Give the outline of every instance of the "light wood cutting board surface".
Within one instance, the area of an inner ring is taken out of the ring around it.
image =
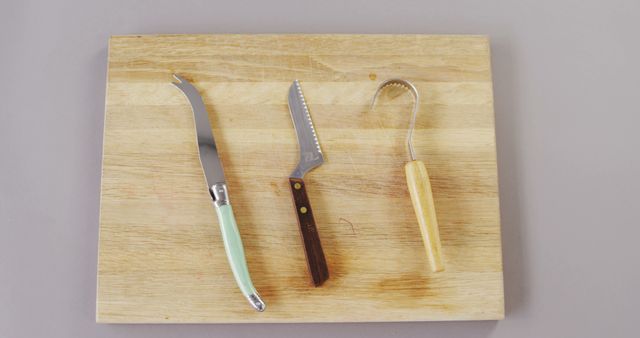
[[[488,38],[476,36],[378,35],[174,35],[166,36],[117,36],[110,39],[104,142],[97,299],[98,322],[303,322],[469,320],[504,318],[504,311],[493,102]],[[255,313],[240,293],[228,265],[216,218],[198,158],[193,119],[188,100],[171,84],[173,72],[183,75],[199,90],[208,109],[254,284],[268,305],[265,313]],[[325,157],[325,164],[304,176],[330,272],[330,278],[320,289],[311,286],[287,178],[297,163],[298,147],[287,105],[287,90],[294,79],[300,80]],[[373,112],[368,107],[379,81],[394,77],[406,78],[415,84],[422,98],[414,140],[417,157],[425,162],[430,176],[440,228],[446,271],[431,273],[402,169],[408,158],[405,141],[411,108],[410,96],[393,90],[382,96]]]

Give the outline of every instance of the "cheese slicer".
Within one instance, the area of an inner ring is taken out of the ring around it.
[[[444,271],[444,267],[442,251],[434,201],[429,177],[424,163],[418,159],[417,161],[412,139],[416,121],[416,117],[419,106],[419,95],[417,90],[413,84],[406,80],[400,79],[392,79],[384,81],[380,84],[372,100],[370,109],[373,109],[377,99],[380,94],[385,88],[394,87],[402,88],[407,90],[412,94],[414,101],[413,109],[406,140],[410,161],[405,164],[405,172],[407,183],[413,206],[419,225],[423,241],[430,264],[431,270],[434,272]]]

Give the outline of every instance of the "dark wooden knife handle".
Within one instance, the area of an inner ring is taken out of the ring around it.
[[[306,190],[304,180],[296,178],[289,178],[290,185],[296,210],[297,217],[305,249],[305,253],[309,270],[314,286],[318,287],[324,283],[329,277],[328,267],[325,259],[313,214]]]

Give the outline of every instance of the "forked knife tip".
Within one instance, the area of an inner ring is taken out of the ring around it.
[[[185,81],[181,76],[176,73],[172,73],[173,77],[177,80],[177,82],[173,82],[171,83],[177,86],[181,84]]]

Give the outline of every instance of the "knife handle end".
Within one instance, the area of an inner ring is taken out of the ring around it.
[[[433,272],[444,271],[444,266],[441,244],[434,202],[430,182],[426,168],[423,162],[418,160],[414,160],[405,164],[405,172],[409,191],[416,216],[418,221],[426,252]]]
[[[243,245],[233,212],[231,205],[227,204],[216,206],[216,209],[226,254],[233,274],[238,286],[243,294],[247,299],[255,310],[261,312],[266,308],[264,303],[258,294],[252,282],[245,256]]]
[[[312,210],[309,201],[304,181],[298,178],[289,178],[290,185],[302,238],[303,240],[308,267],[313,283],[315,287],[321,286],[329,277],[327,264],[321,244]]]

